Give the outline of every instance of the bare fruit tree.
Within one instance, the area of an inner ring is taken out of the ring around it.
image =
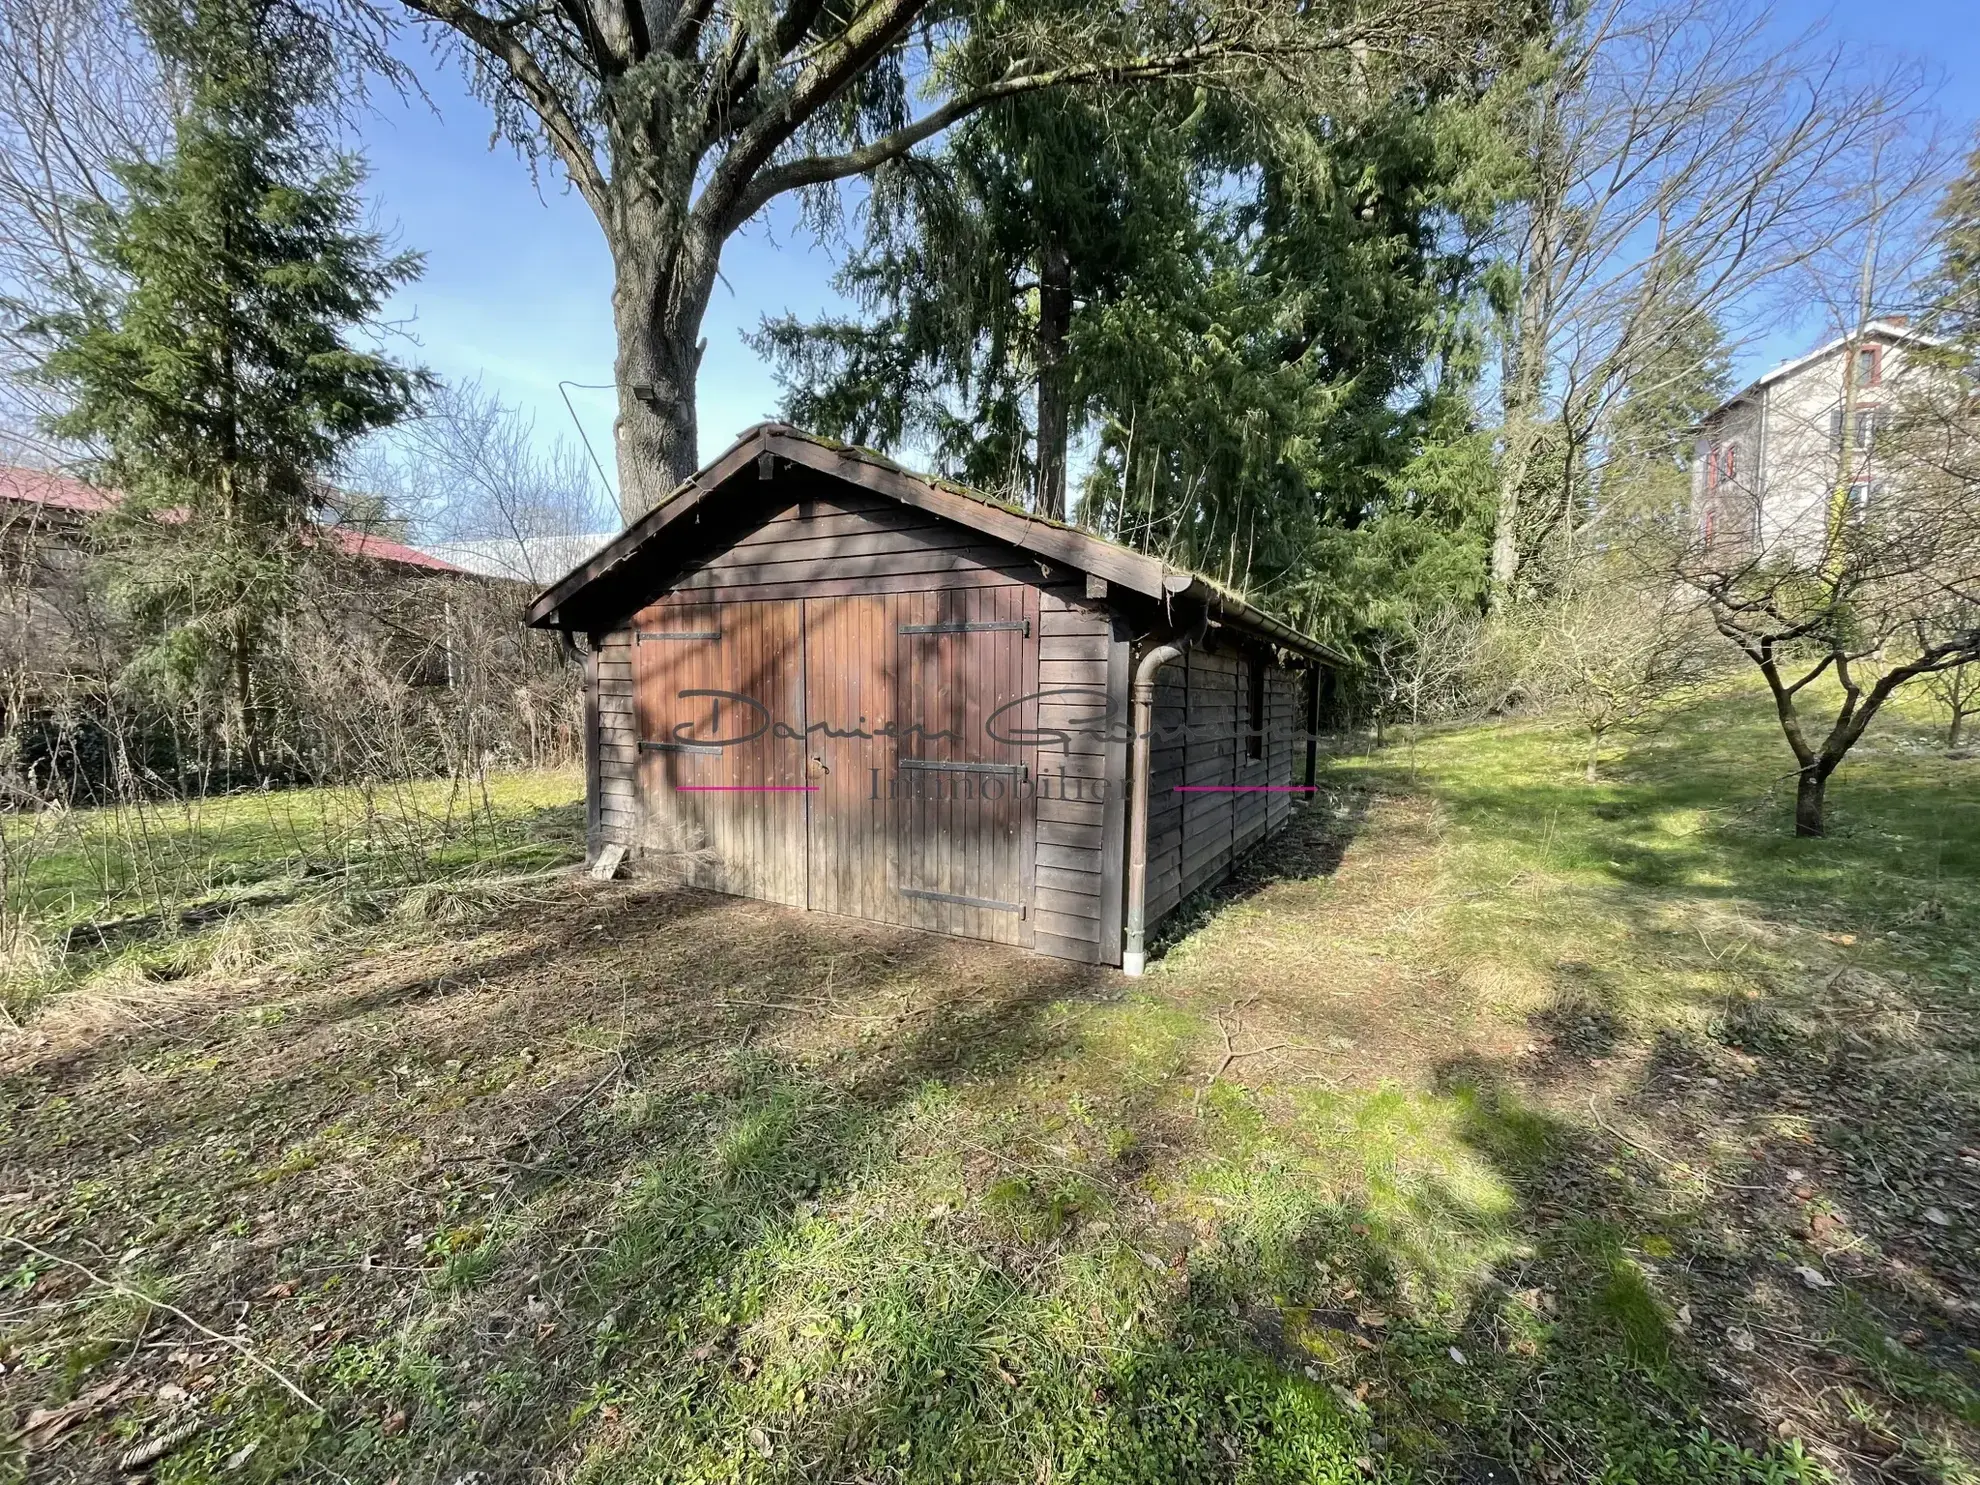
[[[1957,672],[1980,659],[1980,422],[1965,367],[1947,366],[1935,375],[1921,371],[1902,400],[1885,405],[1890,427],[1876,435],[1877,480],[1855,479],[1860,467],[1845,453],[1845,485],[1838,496],[1816,507],[1816,525],[1770,542],[1732,542],[1699,536],[1680,559],[1679,575],[1700,593],[1717,628],[1757,667],[1767,684],[1796,766],[1796,834],[1823,835],[1827,783],[1892,695],[1914,680]]]
[[[1476,715],[1482,708],[1477,675],[1484,629],[1478,612],[1457,606],[1411,613],[1379,635],[1371,648],[1369,673],[1375,700],[1376,746],[1385,744],[1388,724],[1407,726],[1413,778],[1416,743],[1425,724]]]
[[[1642,729],[1713,677],[1723,650],[1694,599],[1658,574],[1625,569],[1615,558],[1588,562],[1546,600],[1521,610],[1512,622],[1525,636],[1528,671],[1536,697],[1573,720],[1587,743],[1583,777],[1590,783],[1598,782],[1602,747],[1616,734]]]
[[[1935,672],[1925,677],[1926,687],[1948,714],[1946,747],[1956,749],[1961,745],[1966,718],[1980,715],[1980,663],[1966,662]]]
[[[1919,116],[1926,94],[1922,77],[1900,67],[1867,73],[1849,67],[1843,49],[1808,37],[1781,45],[1759,0],[1600,0],[1559,23],[1557,40],[1518,95],[1512,127],[1525,142],[1527,190],[1506,224],[1506,253],[1518,274],[1504,305],[1501,366],[1502,454],[1490,566],[1496,603],[1508,600],[1524,561],[1547,540],[1573,541],[1589,513],[1589,465],[1601,455],[1607,416],[1619,399],[1656,395],[1648,380],[1694,374],[1683,345],[1708,320],[1736,344],[1766,322],[1776,308],[1768,293],[1864,224],[1876,209],[1859,188],[1877,150]]]

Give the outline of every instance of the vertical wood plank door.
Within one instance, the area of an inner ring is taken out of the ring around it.
[[[670,597],[636,615],[633,649],[636,721],[640,743],[640,794],[645,806],[648,845],[679,854],[692,885],[799,906],[807,904],[806,777],[802,704],[802,613],[797,600],[694,604]]]
[[[1033,941],[1028,906],[1031,822],[1028,731],[1036,726],[1036,591],[1020,584],[805,601],[805,707],[810,774],[810,906],[817,910],[1024,946]]]
[[[890,814],[887,782],[893,772],[893,740],[878,734],[891,717],[893,683],[889,620],[892,595],[804,599],[804,708],[808,726],[804,750],[809,784],[808,905],[814,910],[897,923],[889,881]]]
[[[1038,627],[1037,589],[1013,585],[903,594],[893,607],[892,642],[897,743],[894,773],[892,880],[901,921],[916,927],[1018,945],[1032,944],[1030,861]]]

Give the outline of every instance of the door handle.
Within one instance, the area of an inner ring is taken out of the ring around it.
[[[808,761],[807,770],[812,777],[817,777],[829,774],[829,767],[821,757],[813,757]]]

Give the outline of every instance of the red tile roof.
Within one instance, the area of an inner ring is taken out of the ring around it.
[[[111,510],[117,502],[114,496],[73,478],[46,471],[0,466],[0,501],[14,501],[93,516]],[[335,525],[319,528],[327,532],[339,550],[347,555],[425,570],[466,574],[464,568],[397,541],[354,528]]]
[[[53,508],[95,514],[107,511],[115,504],[113,499],[83,482],[55,473],[24,468],[0,466],[0,499],[23,502]]]
[[[325,529],[347,555],[440,572],[466,574],[466,569],[405,544],[349,527],[333,526]]]

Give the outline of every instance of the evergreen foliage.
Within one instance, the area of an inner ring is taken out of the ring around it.
[[[1960,176],[1950,186],[1939,206],[1939,267],[1931,317],[1933,330],[1971,354],[1980,353],[1980,144],[1975,145]]]
[[[1104,370],[1082,347],[1078,332],[1090,317],[1152,275],[1174,277],[1172,259],[1192,226],[1183,132],[1144,98],[1106,110],[1073,94],[1016,97],[988,108],[954,129],[937,157],[907,157],[877,172],[864,213],[864,238],[836,282],[865,318],[832,317],[810,325],[790,315],[765,321],[753,344],[776,364],[786,391],[785,414],[804,427],[884,449],[910,444],[927,451],[944,473],[983,487],[1035,497],[1043,515],[1065,515],[1063,468],[1072,431],[1085,419]]]
[[[1656,320],[1643,337],[1648,350],[1629,370],[1627,382],[1614,390],[1613,407],[1606,419],[1600,471],[1594,492],[1607,516],[1625,519],[1666,517],[1689,509],[1690,471],[1697,425],[1733,391],[1730,350],[1716,318],[1698,306],[1696,293],[1680,292],[1656,299],[1647,313]]]
[[[877,182],[860,248],[840,279],[865,318],[767,322],[756,343],[777,362],[792,420],[847,439],[930,454],[946,473],[1008,491],[1029,489],[1064,437],[1041,436],[1045,245],[1056,240],[1071,261],[1072,305],[1065,341],[1071,438],[1086,434],[1093,455],[1075,506],[1082,523],[1250,590],[1345,644],[1415,605],[1474,602],[1481,592],[1492,452],[1471,421],[1480,350],[1473,311],[1482,267],[1474,245],[1496,198],[1499,150],[1474,107],[1409,93],[1329,119],[1252,95],[1240,100],[1172,87],[1103,113],[1067,97],[987,111],[951,135],[940,154]]]
[[[145,11],[145,31],[184,92],[170,153],[163,160],[129,160],[118,172],[125,200],[83,208],[93,253],[108,275],[82,295],[83,308],[49,318],[39,327],[50,346],[40,374],[69,401],[52,430],[101,450],[95,478],[123,496],[117,516],[105,525],[104,571],[118,608],[139,634],[139,669],[174,690],[223,703],[227,737],[247,766],[258,767],[255,666],[287,604],[328,491],[321,482],[354,440],[397,421],[412,408],[427,379],[356,343],[393,289],[418,274],[418,255],[394,252],[361,222],[360,163],[336,151],[320,117],[333,77],[321,30],[270,0],[185,0]]]

